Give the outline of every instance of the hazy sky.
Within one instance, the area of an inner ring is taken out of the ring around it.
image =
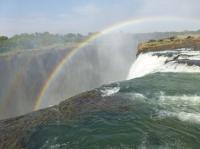
[[[98,31],[113,25],[117,23],[136,18],[144,17],[157,16],[175,16],[183,18],[191,18],[196,19],[196,21],[200,20],[200,0],[0,0],[0,34],[11,35],[24,32],[42,32],[47,31],[55,33],[62,33],[75,32],[86,33],[92,31]],[[196,29],[200,24],[190,23],[190,26],[187,28]],[[185,29],[187,27],[180,26],[179,28]],[[173,23],[174,22],[169,22],[165,24]],[[166,24],[164,28],[168,27]]]

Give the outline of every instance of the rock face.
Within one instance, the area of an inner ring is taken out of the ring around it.
[[[173,37],[157,40],[149,40],[148,42],[140,43],[138,46],[138,52],[137,54],[143,53],[151,51],[156,51],[169,50],[184,48],[193,48],[195,50],[199,48],[200,46],[200,36],[196,35],[197,36],[193,36],[187,35],[189,36],[181,36]]]

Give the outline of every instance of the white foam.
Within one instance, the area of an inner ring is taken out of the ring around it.
[[[180,64],[176,63],[173,61],[166,63],[164,63],[168,60],[172,59],[165,56],[157,56],[153,54],[158,53],[164,53],[162,52],[147,52],[149,53],[140,54],[136,60],[132,65],[129,71],[129,73],[127,77],[127,80],[144,76],[151,73],[160,72],[176,72],[195,73],[200,73],[200,67],[198,66],[189,66],[186,64]],[[189,54],[187,53],[197,54],[193,57],[187,58],[189,59],[193,59],[197,60],[199,58],[200,61],[200,52],[196,51],[185,51],[183,52]],[[169,51],[164,51],[167,52],[171,52]]]
[[[186,64],[170,63],[168,63],[162,66],[163,67],[158,68],[156,72],[177,72],[192,73],[200,73],[200,67],[198,66],[189,66]]]
[[[117,93],[118,91],[119,93],[120,87],[104,87],[104,88],[100,90],[102,94],[101,96],[103,97],[107,96],[111,96]]]
[[[159,100],[161,103],[174,102],[176,103],[179,102],[183,104],[194,105],[200,104],[200,96],[195,95],[193,96],[189,96],[185,95],[181,96],[169,96],[161,95],[159,98]]]
[[[200,113],[191,113],[181,112],[177,114],[178,119],[182,121],[187,121],[195,123],[199,123],[200,125]]]
[[[195,113],[183,112],[185,111],[181,112],[179,112],[175,113],[177,112],[163,111],[159,111],[159,117],[162,118],[171,117],[175,117],[181,121],[193,123],[200,124],[200,113]]]
[[[146,99],[147,97],[140,93],[135,93],[134,92],[133,97],[141,99]]]
[[[127,79],[130,79],[144,76],[145,75],[153,72],[157,70],[156,69],[164,65],[164,61],[165,62],[167,58],[165,57],[152,56],[152,53],[146,53],[144,54],[140,54],[137,59],[132,65],[128,75]]]
[[[161,94],[157,103],[163,108],[161,109],[167,109],[165,110],[159,110],[158,113],[158,118],[162,118],[160,119],[171,117],[175,117],[179,120],[181,121],[193,123],[200,124],[200,111],[198,110],[198,106],[200,106],[200,96],[196,95],[190,96],[186,95],[180,96],[166,96],[162,91]],[[193,109],[193,111],[187,112],[188,108],[186,107],[189,107]]]

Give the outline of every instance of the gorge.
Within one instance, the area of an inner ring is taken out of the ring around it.
[[[120,81],[99,87],[72,97],[54,106],[21,116],[15,118],[0,120],[0,148],[6,149],[19,148],[31,149],[42,148],[114,148],[193,148],[195,149],[199,147],[200,127],[200,112],[199,108],[200,104],[200,94],[199,90],[200,86],[200,69],[196,61],[200,61],[199,38],[188,35],[179,37],[155,40],[142,43],[138,46],[138,51],[137,58],[130,67],[128,76],[126,81]]]

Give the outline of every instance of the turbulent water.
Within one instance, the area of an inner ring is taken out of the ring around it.
[[[199,65],[200,55],[200,51],[194,51],[191,49],[179,49],[171,51],[152,52],[140,54],[130,70],[128,77],[129,80],[108,85],[95,89],[101,96],[100,101],[105,102],[110,104],[102,105],[98,103],[88,103],[90,107],[94,104],[97,107],[95,111],[87,111],[87,106],[84,105],[86,112],[81,114],[78,118],[74,117],[68,121],[62,120],[54,122],[44,126],[40,126],[31,131],[31,135],[25,139],[24,144],[25,148],[34,149],[39,148],[43,149],[50,148],[85,148],[89,149],[98,148],[118,149],[141,148],[141,149],[148,148],[163,148],[179,148],[190,149],[188,148],[198,149],[200,144],[200,70]],[[101,106],[106,108],[99,108]]]
[[[150,52],[143,54],[139,55],[136,62],[133,64],[130,70],[128,77],[128,79],[130,79],[143,76],[150,73],[161,72],[183,72],[191,73],[200,72],[200,51],[193,51],[192,49],[188,49],[182,48],[183,49],[179,49],[170,51],[171,50],[165,51],[154,52]]]

